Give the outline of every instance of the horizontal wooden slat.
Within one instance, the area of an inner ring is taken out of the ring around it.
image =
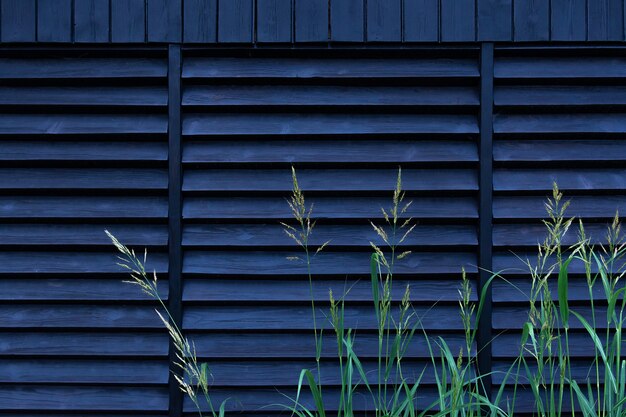
[[[28,219],[41,218],[63,218],[67,219],[82,218],[106,218],[110,219],[121,218],[129,219],[134,218],[163,218],[167,216],[167,199],[159,197],[82,197],[74,196],[70,197],[0,196],[0,218],[15,218]]]
[[[233,86],[223,85],[197,86],[193,85],[185,88],[183,92],[182,104],[190,106],[320,106],[328,107],[349,106],[474,106],[479,104],[478,93],[476,89],[471,87],[420,87],[404,86],[400,87],[360,86],[344,86],[340,85],[326,86],[291,85],[287,86],[259,86],[255,85]]]
[[[124,333],[120,332],[112,333],[66,332],[56,331],[52,333],[18,332],[0,332],[0,355],[23,356],[85,356],[89,357],[116,356],[168,356],[168,341],[166,333],[159,329],[158,333]]]
[[[50,410],[105,411],[126,411],[130,410],[143,411],[168,411],[168,388],[153,387],[149,388],[137,387],[128,388],[104,387],[86,387],[64,386],[55,387],[34,385],[22,386],[15,384],[0,387],[0,402],[5,410],[41,410],[46,411]],[[68,398],[73,398],[72,403],[68,404]],[[141,397],[141,401],[136,400]]]
[[[288,260],[287,258],[301,256],[300,252],[249,252],[187,251],[184,256],[183,269],[184,273],[203,274],[244,275],[275,275],[306,274],[306,264],[301,261]],[[462,266],[469,272],[476,272],[476,258],[474,254],[468,253],[462,253],[416,252],[395,263],[395,274],[417,274],[421,273],[438,274],[460,274]],[[322,252],[316,256],[311,268],[312,273],[319,275],[326,274],[369,274],[370,251],[359,253],[344,253]]]
[[[141,306],[132,306],[128,305],[122,306],[84,305],[28,304],[6,305],[0,306],[0,318],[4,329],[60,329],[64,330],[75,329],[129,329],[133,328],[162,329],[163,325],[155,312],[155,308],[149,305]]]
[[[494,68],[494,78],[557,78],[561,79],[576,78],[626,78],[626,58],[620,57],[602,57],[578,56],[576,57],[553,57],[549,58],[543,57],[534,58],[524,57],[501,57],[495,59]]]
[[[493,242],[494,246],[529,246],[536,247],[538,243],[543,242],[548,232],[545,225],[537,223],[531,224],[496,224],[493,228]],[[584,226],[586,236],[594,244],[606,242],[607,230],[608,224],[593,224],[585,223]],[[562,242],[565,245],[573,245],[579,240],[579,229],[577,224],[574,224],[565,235]]]
[[[545,218],[547,215],[545,211],[544,203],[547,197],[494,197],[493,216],[497,219],[534,219]],[[598,196],[577,196],[571,199],[571,203],[568,209],[568,216],[612,218],[617,211],[622,212],[626,212],[626,196],[618,195],[610,195],[608,196],[601,196],[602,204],[598,205]]]
[[[210,198],[186,198],[183,207],[183,217],[187,219],[217,219],[222,218],[245,219],[292,219],[292,214],[285,200],[279,197],[214,197]],[[389,206],[389,198],[361,197],[325,197],[307,198],[307,202],[314,205],[314,217],[338,219],[360,219],[383,218],[380,208]],[[417,218],[448,218],[471,219],[477,218],[477,204],[475,198],[436,197],[428,198],[424,197],[416,198],[407,197],[407,201],[413,201],[405,215]],[[2,207],[0,198],[0,211]]]
[[[96,169],[92,168],[82,169],[50,168],[9,168],[0,170],[0,189],[96,189],[119,190],[162,190],[167,189],[168,175],[165,169],[126,169],[122,168],[106,169]]]
[[[70,106],[167,106],[167,90],[161,86],[141,87],[111,87],[107,86],[97,87],[52,87],[48,86],[28,87],[0,87],[0,105],[35,105]]]
[[[41,300],[78,301],[97,300],[126,301],[151,300],[138,286],[131,285],[120,280],[74,279],[0,279],[0,300],[11,301],[29,301]],[[167,281],[161,281],[158,286],[159,293],[163,299],[167,299],[168,287]]]
[[[589,139],[580,140],[576,139],[558,140],[523,140],[495,140],[494,145],[494,160],[505,162],[563,161],[626,161],[626,142],[621,140],[611,140]]]
[[[183,182],[183,191],[290,191],[293,187],[290,170],[232,169],[190,170],[185,171]],[[300,169],[298,173],[298,182],[303,190],[310,191],[385,191],[395,189],[397,170],[338,169]],[[406,169],[402,171],[403,189],[410,191],[417,190],[476,190],[478,186],[478,180],[476,171],[455,169],[443,170],[422,170]]]
[[[479,76],[477,61],[470,59],[393,59],[389,60],[371,59],[306,59],[276,58],[271,59],[255,58],[249,58],[244,61],[236,58],[188,58],[183,65],[183,78],[364,78],[399,78],[444,77],[475,77]]]
[[[183,246],[238,247],[289,246],[293,245],[293,240],[284,233],[283,227],[277,223],[271,224],[210,224],[200,225],[194,224],[186,225],[183,230]],[[457,225],[418,225],[406,238],[403,245],[437,246],[477,245],[477,232],[475,226]],[[382,241],[370,225],[334,225],[318,224],[309,239],[309,245],[320,245],[329,240],[328,246],[369,247],[371,241],[382,245]],[[2,225],[0,225],[0,243],[2,240]],[[403,236],[398,235],[398,240]]]
[[[513,332],[522,329],[512,329],[514,330],[498,336],[492,346],[492,351],[495,358],[509,358],[516,357],[520,351],[521,333]],[[594,344],[586,330],[580,331],[572,330],[569,334],[569,346],[571,357],[589,357],[590,354],[593,355]],[[554,356],[557,352],[556,345],[552,352]]]
[[[207,360],[222,358],[272,358],[276,359],[293,358],[303,358],[312,359],[315,354],[314,335],[312,331],[301,333],[283,333],[271,332],[243,333],[235,334],[223,332],[216,333],[192,332],[186,332],[189,338],[194,341],[197,351],[201,358],[208,356]],[[377,358],[378,352],[378,335],[371,333],[360,332],[357,328],[357,335],[354,349],[359,358]],[[438,348],[433,342],[439,336],[444,337],[451,351],[458,352],[461,347],[465,347],[465,339],[461,332],[442,334],[430,331],[427,336],[431,339],[433,352],[438,355]],[[420,332],[416,332],[411,342],[407,344],[406,357],[430,358],[430,354],[424,335]],[[321,358],[337,358],[337,341],[334,334],[324,332],[321,347]]]
[[[134,58],[130,59],[126,58],[82,58],[21,59],[17,58],[4,58],[0,64],[0,79],[84,79],[107,78],[158,78],[167,76],[167,63],[165,59]]]
[[[587,169],[575,168],[570,169],[549,170],[545,169],[498,169],[494,170],[493,186],[495,191],[518,191],[522,190],[543,191],[551,190],[555,181],[562,190],[621,190],[626,188],[626,170],[617,168],[607,169]]]
[[[73,274],[92,273],[119,273],[124,271],[116,264],[119,260],[113,251],[106,253],[74,252],[45,252],[0,252],[0,273],[6,274],[33,273],[69,273]],[[152,253],[146,266],[148,270],[156,269],[157,272],[167,272],[167,257],[162,254]]]
[[[310,308],[310,304],[304,303],[299,305],[287,306],[250,306],[234,305],[210,307],[192,306],[185,307],[183,322],[185,328],[189,330],[299,330],[311,330],[313,326],[312,314]],[[415,313],[424,329],[443,330],[462,330],[462,322],[458,318],[458,306],[438,306],[434,308],[415,307]],[[345,327],[363,331],[376,329],[375,314],[371,306],[364,307],[346,306],[344,313]],[[324,317],[321,310],[318,314],[321,321]]]
[[[167,145],[165,141],[160,142],[102,141],[75,142],[63,141],[46,141],[42,140],[36,141],[24,140],[18,141],[2,140],[0,144],[0,160],[9,161],[167,161]]]
[[[249,163],[280,162],[286,163],[305,162],[319,162],[323,157],[324,162],[345,162],[349,163],[370,162],[393,162],[397,163],[420,162],[478,161],[477,143],[466,140],[455,141],[451,140],[432,141],[428,140],[419,141],[386,139],[354,140],[297,140],[231,141],[213,140],[208,141],[192,140],[186,142],[183,151],[183,162],[210,162]]]
[[[187,279],[184,284],[183,301],[201,301],[248,302],[305,302],[311,300],[311,290],[315,299],[319,301],[328,301],[330,289],[336,299],[344,299],[348,302],[369,302],[373,301],[372,286],[370,279],[344,280],[327,280],[315,279],[311,287],[307,279],[294,280],[258,279],[250,280],[228,279]],[[461,284],[460,275],[458,280],[433,280],[429,279],[411,280],[394,280],[391,292],[394,300],[401,300],[408,286],[411,296],[411,300],[417,302],[437,300],[442,301],[458,301],[458,290]],[[476,300],[474,287],[472,299]]]
[[[17,359],[13,358],[9,360],[0,360],[0,365],[3,371],[0,377],[0,382],[13,384],[18,383],[32,383],[95,384],[116,384],[120,385],[139,384],[145,387],[147,386],[167,383],[169,370],[167,361],[127,360],[101,360],[93,359],[73,360],[65,359],[61,362],[57,359]]]
[[[495,252],[493,256],[493,267],[494,271],[503,271],[502,275],[513,274],[520,274],[526,276],[530,276],[528,262],[533,269],[537,264],[537,249],[529,251],[501,252]],[[585,274],[586,270],[584,263],[578,259],[574,259],[568,266],[568,270],[570,274]],[[549,266],[556,263],[556,258],[552,257],[545,263]],[[591,272],[596,274],[597,270],[595,263],[591,263]],[[543,270],[547,273],[547,267]]]
[[[411,133],[436,134],[473,134],[478,133],[477,118],[471,115],[430,115],[386,114],[318,114],[314,113],[280,114],[247,114],[216,113],[214,114],[189,114],[183,117],[183,134],[191,136],[200,135],[206,136],[221,135],[316,135],[347,134],[351,135],[362,134],[407,134]]]
[[[167,133],[167,118],[163,115],[85,115],[69,114],[47,115],[7,114],[0,114],[0,135],[41,134],[88,134],[92,135],[113,134],[162,134]]]
[[[582,114],[534,114],[530,115],[512,114],[499,114],[494,117],[494,133],[498,134],[513,133],[517,134],[526,133],[626,133],[626,114],[622,113],[586,113]]]
[[[531,283],[530,279],[520,279],[512,278],[507,281],[497,279],[492,283],[493,293],[493,302],[498,303],[522,302],[528,301],[531,293]],[[576,278],[570,277],[568,281],[568,301],[577,302],[590,300],[588,284],[585,278]],[[600,285],[596,285],[592,292],[593,296],[596,301],[606,299],[604,292]],[[555,298],[558,293],[556,276],[558,275],[558,270],[554,274],[555,279],[548,282],[548,287]]]
[[[494,308],[493,313],[493,328],[498,330],[515,329],[521,329],[525,322],[528,321],[528,306],[508,306],[504,308]],[[595,306],[595,313],[597,318],[596,329],[606,329],[606,307],[602,306]],[[572,307],[572,310],[580,314],[586,321],[591,322],[591,311],[589,307]],[[582,323],[573,316],[569,321],[570,329],[584,330]],[[589,355],[594,355],[591,351]]]
[[[582,106],[605,105],[626,105],[626,87],[620,86],[598,86],[590,85],[586,86],[574,85],[561,85],[555,86],[549,85],[545,86],[541,85],[517,85],[511,86],[505,85],[503,86],[497,86],[494,90],[494,104],[497,106]]]
[[[221,361],[211,365],[211,374],[220,387],[231,387],[237,391],[241,384],[241,376],[246,374],[246,386],[253,387],[297,386],[299,374],[303,369],[314,368],[314,360],[302,360],[262,361],[257,360],[253,361]],[[431,370],[432,366],[429,360],[417,360],[409,358],[403,358],[402,365],[403,376],[408,384],[414,384],[419,378],[423,371],[427,369],[422,375],[421,384],[433,384],[436,378]],[[340,384],[342,375],[338,363],[321,362],[319,382],[325,386],[336,386]],[[375,359],[371,360],[361,360],[361,365],[365,373],[370,376],[370,383],[376,380],[377,363]],[[360,376],[354,375],[353,383],[357,384],[360,380]],[[317,369],[311,369],[314,375],[318,374]]]
[[[111,241],[103,231],[107,229],[122,242],[127,245],[156,246],[164,246],[168,244],[167,226],[154,224],[144,225],[125,224],[121,225],[114,224],[110,225],[96,224],[56,224],[52,223],[38,224],[12,224],[0,224],[0,246],[27,245],[43,245],[47,246],[70,245],[90,246],[95,245],[110,245]]]

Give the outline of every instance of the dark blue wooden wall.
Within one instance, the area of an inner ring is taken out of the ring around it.
[[[526,42],[557,41],[625,41],[624,0],[339,0],[0,0],[0,43],[28,42],[61,43],[178,43],[264,43],[357,42],[466,42],[479,41]]]
[[[283,401],[281,393],[292,393],[300,368],[310,366],[314,354],[307,283],[302,266],[285,258],[298,252],[278,223],[289,220],[290,165],[298,167],[301,184],[320,218],[313,242],[333,241],[314,261],[315,293],[323,307],[329,286],[338,294],[351,285],[346,321],[359,328],[359,351],[366,366],[374,363],[367,279],[370,240],[378,239],[367,222],[383,220],[379,208],[389,203],[398,164],[403,167],[404,186],[413,204],[409,212],[420,224],[406,244],[414,253],[398,266],[397,282],[411,283],[416,307],[431,335],[443,334],[456,348],[462,341],[456,301],[461,266],[477,286],[484,278],[477,266],[496,270],[522,266],[510,252],[531,252],[541,235],[544,200],[555,179],[572,199],[571,214],[583,217],[596,238],[617,209],[626,212],[626,49],[615,47],[495,47],[486,43],[479,47],[327,50],[226,50],[153,46],[133,49],[5,49],[0,62],[0,415],[62,416],[89,413],[102,416],[179,416],[183,394],[168,383],[168,341],[153,311],[154,304],[126,283],[103,231],[106,227],[134,248],[148,247],[151,266],[159,273],[162,291],[202,358],[211,362],[215,400],[232,397],[228,409],[271,416],[278,408],[258,408]],[[487,313],[478,348],[507,328],[519,328],[524,318],[524,296],[497,283]],[[519,335],[509,331],[481,353],[484,371],[502,369],[514,351]],[[426,362],[427,351],[418,337],[405,364],[417,373]],[[331,370],[334,348],[328,340],[323,352],[327,385],[338,383]],[[576,355],[585,356],[584,332],[572,330]],[[584,300],[583,281],[574,274],[570,296]],[[431,378],[422,392],[425,403],[434,393]],[[524,289],[524,275],[510,277]]]

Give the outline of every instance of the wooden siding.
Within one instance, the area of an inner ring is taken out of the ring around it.
[[[625,41],[624,17],[626,13],[623,0],[319,0],[7,0],[0,0],[0,43],[36,42],[49,43],[209,43],[240,44],[291,43],[372,43],[456,42],[493,41],[497,42],[588,41]]]
[[[0,130],[0,370],[0,410],[4,413],[40,412],[49,415],[67,410],[75,412],[164,413],[168,411],[168,343],[150,300],[125,285],[104,231],[105,227],[137,247],[149,246],[152,266],[167,283],[168,206],[167,133],[167,56],[161,51],[146,53],[53,53],[4,54],[0,62],[0,103],[3,121]],[[161,287],[163,297],[168,297],[166,284]]]
[[[159,273],[164,298],[181,307],[180,323],[213,370],[215,401],[230,397],[229,410],[258,415],[259,407],[284,401],[283,393],[293,393],[300,368],[312,365],[314,353],[306,275],[303,266],[286,258],[299,250],[282,232],[279,221],[289,221],[290,166],[298,168],[300,182],[319,219],[312,243],[332,242],[314,261],[314,294],[323,310],[329,287],[339,294],[352,285],[346,312],[346,323],[359,329],[359,354],[370,367],[375,353],[367,280],[369,241],[378,239],[367,221],[381,222],[380,206],[388,206],[399,165],[417,227],[406,244],[414,253],[398,265],[396,291],[410,283],[417,311],[431,335],[445,334],[454,347],[463,342],[456,301],[461,266],[477,286],[481,246],[493,247],[493,270],[521,266],[510,251],[531,252],[542,234],[543,202],[555,179],[572,200],[571,213],[583,217],[593,238],[599,238],[613,213],[626,207],[626,69],[624,48],[495,48],[476,47],[372,51],[225,50],[151,46],[140,49],[35,49],[3,51],[0,65],[0,307],[0,414],[64,415],[177,416],[193,407],[188,402],[176,409],[181,393],[168,387],[168,342],[149,300],[127,284],[102,229],[108,228],[138,251],[148,247],[153,268]],[[509,361],[517,333],[499,333],[522,322],[525,297],[496,283],[486,328],[498,336],[486,355],[497,371]],[[333,391],[338,381],[332,371],[334,346],[329,341],[322,350],[324,381]],[[428,353],[420,338],[408,352],[407,369],[421,371]],[[573,329],[574,355],[585,356],[584,332]],[[584,301],[582,281],[574,272],[569,295]],[[436,392],[427,374],[421,394],[424,406]],[[493,234],[485,237],[483,220],[493,213]],[[510,278],[524,290],[526,277],[521,272]],[[281,411],[270,406],[263,414]]]

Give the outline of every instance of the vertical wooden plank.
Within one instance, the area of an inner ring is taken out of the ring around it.
[[[479,173],[480,177],[479,198],[479,284],[479,294],[486,288],[483,308],[478,326],[477,337],[478,363],[479,370],[482,375],[491,375],[492,367],[492,290],[488,283],[493,265],[493,137],[493,105],[494,73],[494,48],[492,43],[483,43],[481,47],[480,68],[481,77],[480,128]],[[486,392],[491,392],[491,376],[482,381]]]
[[[441,41],[475,41],[475,0],[441,0]]]
[[[291,28],[292,26],[292,4],[291,0],[257,0],[257,42],[291,42],[292,38]]]
[[[223,0],[219,1],[218,12],[218,42],[223,43],[229,43],[234,42],[236,43],[253,42],[253,0]]]
[[[36,37],[36,5],[35,0],[2,0],[0,12],[1,19],[0,26],[0,38],[2,42],[34,42]]]
[[[561,41],[582,41],[586,39],[586,0],[551,0],[551,39]]]
[[[212,43],[217,41],[217,0],[184,0],[184,16],[183,18],[184,26],[183,30],[184,34],[183,38],[185,42],[202,43]]]
[[[182,262],[183,258],[182,245],[182,152],[181,135],[182,131],[181,114],[181,85],[182,57],[180,45],[174,45],[170,44],[168,52],[168,200],[168,282],[169,286],[168,303],[171,318],[178,327],[182,329]],[[169,408],[171,417],[181,417],[183,413],[183,395],[180,389],[176,376],[182,376],[182,371],[178,365],[177,350],[170,337],[169,354],[170,370],[169,381],[170,401]]]
[[[508,41],[512,40],[512,0],[478,0],[478,41]]]
[[[181,0],[148,0],[147,7],[147,34],[148,42],[180,42],[182,35],[182,13]]]
[[[364,0],[332,0],[330,4],[331,8],[331,40],[336,41],[359,42],[364,40]]]
[[[111,38],[112,42],[128,43],[145,41],[145,4],[144,0],[111,0]]]
[[[439,0],[404,0],[403,15],[403,19],[404,41],[410,42],[417,41],[437,41],[439,36]]]
[[[40,42],[72,42],[72,23],[71,19],[72,13],[72,4],[71,0],[38,0],[37,9],[37,40]]]
[[[623,5],[622,0],[595,0],[587,2],[588,9],[587,14],[587,40],[594,41],[622,40],[624,26],[623,13]]]
[[[544,41],[549,40],[550,33],[549,30],[549,0],[515,0],[514,5],[514,41]]]
[[[108,42],[109,38],[109,0],[81,0],[74,3],[74,38],[76,42]]]
[[[329,0],[295,0],[295,38],[296,42],[327,42],[329,39],[328,27],[329,23],[328,20]]]
[[[385,41],[389,42],[396,41],[401,41],[401,0],[367,0],[367,41]]]

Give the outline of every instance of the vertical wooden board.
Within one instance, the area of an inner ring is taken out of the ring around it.
[[[437,41],[439,36],[439,0],[404,0],[403,15],[403,21],[404,41],[410,42],[421,41]]]
[[[257,0],[256,4],[257,8],[257,42],[291,42],[292,38],[291,30],[292,24],[292,4],[291,0]]]
[[[144,0],[111,0],[111,38],[112,42],[126,43],[141,42],[145,42],[145,4]]]
[[[551,39],[561,41],[584,41],[586,38],[586,0],[551,0]]]
[[[181,0],[148,0],[147,5],[147,34],[148,42],[180,42],[182,34],[182,13]]]
[[[210,43],[216,42],[217,38],[217,0],[184,0],[184,16],[183,18],[184,26],[183,30],[184,34],[183,38],[185,42],[197,43],[201,43],[205,42]]]
[[[475,0],[441,0],[441,41],[475,41]]]
[[[364,0],[332,0],[330,4],[331,10],[331,41],[360,42],[364,40]]]
[[[74,2],[74,40],[77,42],[108,42],[109,38],[109,0],[82,0]]]
[[[37,40],[40,42],[72,42],[72,0],[38,0],[37,9]]]
[[[0,12],[1,19],[0,24],[0,40],[3,42],[34,42],[36,37],[36,0],[2,0]]]
[[[220,0],[218,8],[218,42],[223,43],[245,43],[253,41],[253,0]]]
[[[329,24],[328,19],[329,0],[295,0],[295,38],[296,42],[326,42],[329,40],[328,27]]]
[[[545,41],[549,40],[549,0],[516,0],[514,3],[514,41]]]
[[[512,40],[512,0],[478,0],[478,41],[508,41]]]
[[[587,3],[587,40],[592,41],[623,40],[623,28],[624,24],[623,15],[623,5],[622,0],[594,0]]]
[[[387,41],[385,42],[401,41],[401,0],[367,0],[367,40],[375,42],[378,41]]]

